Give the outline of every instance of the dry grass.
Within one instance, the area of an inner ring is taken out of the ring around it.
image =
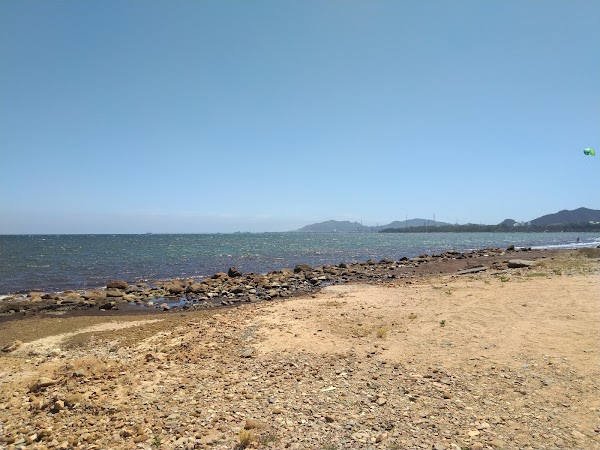
[[[235,449],[242,450],[248,447],[252,442],[256,441],[256,437],[255,433],[251,430],[242,429],[239,433],[239,443]]]
[[[548,275],[567,275],[590,274],[596,271],[596,259],[600,258],[600,249],[594,248],[584,248],[555,258],[542,260],[538,264],[538,269],[542,270]]]
[[[389,333],[389,331],[387,327],[378,327],[376,331],[376,337],[380,339],[385,339],[388,337]]]

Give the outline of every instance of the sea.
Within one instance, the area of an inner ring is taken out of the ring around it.
[[[64,235],[0,235],[0,295],[29,292],[36,290],[58,292],[71,289],[77,290],[104,286],[108,280],[120,279],[132,282],[173,278],[205,277],[234,266],[243,272],[263,273],[284,268],[293,268],[296,264],[307,263],[311,265],[334,264],[372,259],[412,257],[424,254],[438,254],[447,250],[466,251],[485,248],[505,248],[509,246],[554,249],[600,246],[600,233],[437,233],[311,233],[289,232],[282,233],[184,234]]]

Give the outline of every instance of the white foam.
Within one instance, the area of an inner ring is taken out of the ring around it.
[[[600,245],[599,241],[593,242],[586,242],[558,244],[552,244],[537,246],[531,246],[532,249],[567,249],[590,248],[594,248]]]

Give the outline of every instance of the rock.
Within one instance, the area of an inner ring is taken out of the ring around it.
[[[187,287],[189,288],[186,288],[186,291],[196,293],[204,293],[206,288],[206,285],[199,283],[194,283],[191,285]]]
[[[513,260],[509,260],[508,263],[508,267],[511,268],[526,268],[531,267],[535,265],[535,261],[524,260],[520,259],[515,259]]]
[[[268,427],[265,423],[255,420],[251,419],[247,419],[244,426],[244,429],[248,430],[255,429],[264,429]]]
[[[494,448],[499,448],[501,449],[506,447],[506,443],[503,441],[499,439],[494,439],[488,443]]]
[[[312,270],[311,266],[307,264],[299,264],[295,266],[294,271],[295,273],[306,272],[311,272]]]
[[[572,433],[571,433],[574,438],[579,440],[584,439],[585,439],[586,436],[582,433],[576,430],[573,430]]]
[[[228,271],[228,276],[232,278],[239,277],[240,277],[243,275],[241,271],[240,271],[235,267],[230,267]]]
[[[110,302],[105,303],[100,306],[99,307],[100,310],[107,310],[118,309],[116,308],[116,304],[114,301],[110,301]]]
[[[65,404],[63,401],[59,400],[57,400],[53,405],[51,409],[51,412],[56,413],[64,409],[65,408]]]
[[[109,289],[118,289],[125,290],[129,287],[128,283],[122,280],[112,280],[107,283],[106,288]]]
[[[478,441],[471,446],[471,450],[482,450],[484,449],[484,445]]]
[[[185,289],[181,284],[172,283],[172,284],[167,285],[166,288],[169,292],[171,294],[180,294],[184,293]]]
[[[508,251],[513,251],[515,250],[515,246],[514,245],[510,245],[505,249]]]
[[[41,377],[31,386],[31,390],[36,391],[47,387],[52,386],[58,383],[58,380],[51,379],[47,377]]]
[[[245,348],[240,355],[240,357],[245,358],[250,358],[252,357],[254,353],[254,349],[252,348]]]
[[[211,276],[211,279],[224,279],[228,277],[228,276],[226,273],[222,272],[218,272]]]
[[[6,352],[7,353],[15,351],[17,349],[23,344],[22,341],[18,340],[17,340],[12,343],[2,348],[2,352]]]
[[[121,297],[125,294],[122,291],[113,289],[111,289],[106,291],[106,296],[107,298],[112,297]]]
[[[459,275],[469,274],[481,272],[487,270],[487,267],[482,265],[483,266],[479,266],[467,268],[459,271],[456,273]]]
[[[469,437],[475,437],[479,435],[480,435],[480,431],[476,430],[472,430],[467,433]]]
[[[72,407],[82,402],[84,396],[80,393],[74,393],[76,394],[71,394],[65,397],[64,402],[65,406]]]

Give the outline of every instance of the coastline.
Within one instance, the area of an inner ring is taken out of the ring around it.
[[[561,250],[535,250],[511,246],[507,249],[493,248],[480,249],[468,252],[448,251],[434,255],[425,254],[412,258],[403,257],[399,260],[384,258],[378,261],[369,260],[365,261],[312,267],[307,264],[300,264],[293,268],[284,268],[263,274],[250,273],[245,274],[232,266],[227,273],[219,272],[207,277],[166,279],[130,284],[123,280],[109,281],[105,287],[98,289],[67,290],[59,292],[32,291],[24,295],[6,296],[0,300],[0,321],[37,314],[65,314],[75,312],[94,314],[147,314],[149,310],[174,311],[218,308],[311,294],[326,286],[357,282],[380,282],[426,275],[447,274],[469,269],[502,271],[509,268],[508,260],[523,258],[533,261],[559,254]]]
[[[600,236],[596,233],[439,233],[414,234],[347,233],[260,233],[256,234],[176,235],[82,235],[0,236],[0,294],[20,294],[35,291],[55,292],[99,288],[115,278],[131,283],[180,277],[206,277],[234,266],[246,273],[254,272],[262,274],[303,263],[313,266],[338,264],[386,258],[397,260],[405,256],[411,258],[424,254],[439,254],[449,250],[467,252],[484,248],[506,248],[513,244],[516,248],[549,249],[566,249],[600,245]]]
[[[3,416],[2,446],[41,449],[67,448],[172,449],[199,448],[228,449],[358,449],[429,448],[450,450],[600,448],[600,426],[598,419],[600,312],[598,307],[600,249],[588,253],[572,251],[544,252],[533,265],[519,268],[491,269],[460,274],[458,270],[434,273],[434,267],[480,264],[493,256],[420,263],[421,273],[405,277],[360,280],[329,286],[301,297],[242,304],[236,308],[190,311],[183,314],[156,313],[145,316],[37,316],[1,323],[0,384],[0,412]],[[528,259],[527,251],[497,259]]]

